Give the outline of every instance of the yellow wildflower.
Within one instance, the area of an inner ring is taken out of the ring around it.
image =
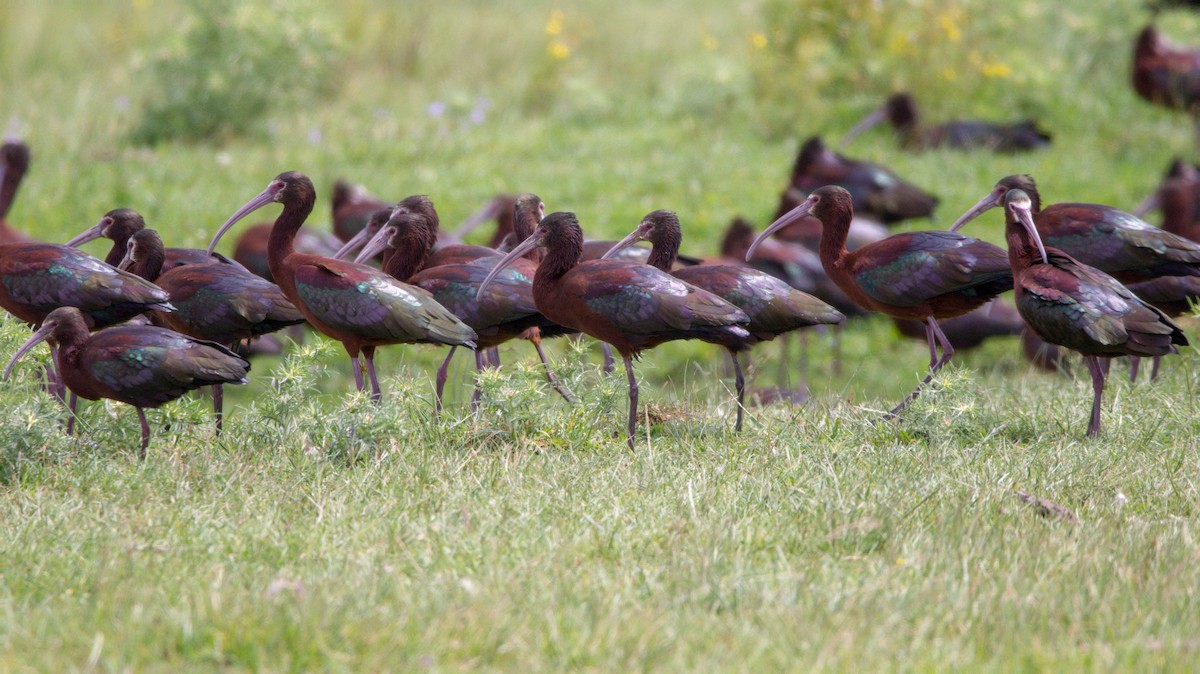
[[[952,14],[948,12],[944,12],[938,15],[938,23],[950,41],[956,43],[961,42],[961,32]]]
[[[1003,63],[995,62],[988,62],[983,65],[982,70],[982,74],[988,78],[1007,78],[1011,76],[1012,72],[1010,67]]]
[[[953,68],[947,67],[942,70],[942,75],[945,80],[949,81],[953,81],[957,79],[957,75]]]
[[[764,48],[768,45],[768,40],[766,35],[760,32],[756,32],[751,35],[751,41],[755,48],[760,49]]]
[[[570,48],[564,43],[560,41],[553,41],[547,48],[550,55],[557,60],[566,60],[570,55]]]
[[[545,31],[548,35],[555,36],[561,34],[565,16],[562,11],[557,9],[552,11],[545,27]]]
[[[702,43],[705,49],[712,51],[717,49],[719,45],[718,40],[714,36],[710,35],[705,35],[703,38]]]

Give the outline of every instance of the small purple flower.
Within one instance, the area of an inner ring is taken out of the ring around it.
[[[427,106],[427,112],[430,117],[435,118],[439,118],[443,117],[446,111],[447,107],[446,103],[443,101],[434,101]]]
[[[313,145],[319,145],[322,140],[322,133],[318,127],[311,127],[308,132],[307,137],[309,143]]]

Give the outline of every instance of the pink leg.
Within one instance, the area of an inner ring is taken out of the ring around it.
[[[629,384],[629,412],[627,430],[627,442],[630,450],[634,450],[634,438],[637,415],[638,399],[638,384],[633,369],[632,356],[623,354],[623,358]]]
[[[1106,373],[1097,356],[1093,355],[1086,355],[1085,360],[1091,373],[1094,391],[1094,397],[1090,420],[1086,435],[1090,437],[1098,437],[1101,429],[1101,402]]]
[[[375,347],[365,347],[363,351],[372,392],[371,397],[372,401],[376,403],[380,402],[381,398],[381,390],[377,378],[373,359],[375,352]]]
[[[357,391],[363,391],[365,388],[362,372],[357,355],[351,355],[352,368],[354,374]]]
[[[448,368],[457,346],[452,346],[442,364],[437,371],[436,379],[435,398],[435,408],[438,413],[442,410],[442,405],[444,386],[448,376]]]

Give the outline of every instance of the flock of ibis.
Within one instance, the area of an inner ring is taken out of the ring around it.
[[[222,385],[246,382],[255,339],[302,323],[344,345],[358,389],[377,401],[383,396],[373,357],[380,346],[421,343],[448,347],[435,379],[439,411],[450,362],[459,346],[474,350],[476,369],[499,366],[498,346],[517,337],[532,343],[556,392],[572,403],[542,348],[542,339],[586,334],[621,356],[630,388],[626,440],[633,448],[640,392],[632,361],[656,345],[685,338],[724,347],[736,378],[737,430],[742,429],[746,386],[740,356],[760,341],[874,312],[890,315],[904,334],[925,337],[930,355],[928,373],[912,392],[882,417],[897,418],[956,352],[993,335],[1023,333],[1027,351],[1041,367],[1058,368],[1061,349],[1082,354],[1095,391],[1086,435],[1098,436],[1108,358],[1123,356],[1161,358],[1189,342],[1172,318],[1188,311],[1200,294],[1200,168],[1176,160],[1159,189],[1137,211],[1163,210],[1163,229],[1110,206],[1084,203],[1044,204],[1030,175],[1008,175],[946,231],[887,232],[889,224],[931,215],[938,199],[879,165],[853,160],[813,137],[801,146],[772,224],[758,235],[740,218],[730,225],[716,260],[682,256],[683,229],[676,212],[655,209],[621,241],[589,241],[574,212],[551,212],[537,195],[497,196],[453,234],[443,233],[433,201],[420,194],[387,204],[350,183],[338,182],[333,189],[333,236],[304,228],[318,198],[312,181],[300,171],[281,172],[215,231],[207,250],[170,248],[134,209],[116,208],[65,245],[31,241],[5,219],[31,158],[27,145],[10,137],[0,149],[0,307],[37,329],[7,363],[6,380],[18,360],[43,340],[51,345],[44,386],[70,409],[66,430],[71,433],[77,399],[111,399],[135,406],[141,424],[143,457],[151,434],[144,412],[200,387],[212,386],[216,433],[222,427]],[[913,95],[899,92],[847,134],[842,144],[884,119],[893,123],[905,148],[944,147],[1019,153],[1046,147],[1052,136],[1032,121],[922,123]],[[1134,89],[1150,102],[1185,110],[1200,121],[1200,54],[1171,46],[1150,25],[1135,39]],[[1007,250],[957,231],[991,207],[1003,209]],[[273,203],[282,207],[274,221],[245,227],[231,259],[214,251],[222,238],[248,215]],[[462,244],[460,233],[491,218],[499,225],[489,247]],[[102,236],[113,243],[104,261],[77,248]],[[994,299],[1012,288],[1016,310]]]

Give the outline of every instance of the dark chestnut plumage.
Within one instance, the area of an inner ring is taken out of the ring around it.
[[[196,339],[168,329],[145,325],[112,327],[90,334],[83,314],[75,307],[63,307],[48,313],[39,330],[14,353],[3,375],[6,380],[18,359],[40,342],[51,339],[57,343],[57,366],[64,383],[73,394],[89,400],[106,398],[135,406],[141,426],[140,456],[144,458],[149,442],[150,430],[143,410],[160,406],[202,386],[244,382],[251,365],[247,361],[219,344]]]
[[[822,186],[837,185],[847,190],[852,197],[853,207],[856,213],[874,218],[886,224],[912,218],[930,217],[938,201],[936,197],[905,181],[888,168],[872,163],[851,159],[828,148],[817,135],[803,142],[792,168],[789,186],[807,194]],[[787,197],[786,188],[783,195]]]
[[[920,150],[930,148],[981,149],[999,152],[1015,152],[1035,150],[1048,146],[1052,138],[1048,132],[1039,128],[1034,120],[1029,119],[1008,123],[1000,123],[977,120],[957,120],[930,126],[923,126],[918,106],[913,95],[907,92],[899,92],[889,97],[882,106],[855,125],[841,140],[842,147],[866,130],[886,121],[895,129],[904,147],[911,150]]]
[[[143,229],[130,236],[120,267],[156,284],[168,293],[175,311],[169,313],[155,312],[154,317],[160,324],[183,334],[233,347],[237,343],[304,322],[304,317],[286,298],[277,286],[237,265],[224,263],[207,263],[184,265],[165,270],[164,260],[166,256],[160,236],[153,229]],[[223,388],[218,384],[213,387],[214,410],[217,432],[221,431],[223,424]]]
[[[268,244],[269,265],[272,275],[284,294],[318,331],[341,342],[350,356],[358,390],[366,389],[358,360],[360,352],[364,357],[374,400],[381,396],[373,360],[375,349],[381,345],[401,343],[436,343],[474,347],[475,333],[439,304],[425,291],[403,283],[372,267],[295,251],[294,242],[299,229],[314,207],[315,191],[310,180],[302,173],[290,171],[280,174],[261,192],[231,216],[210,241],[210,252],[233,225],[250,213],[270,203],[282,203],[283,209],[274,224]]]
[[[1133,52],[1132,85],[1138,96],[1155,105],[1187,112],[1191,115],[1198,134],[1200,134],[1200,50],[1179,47],[1171,43],[1151,24],[1144,27],[1135,39]]]
[[[333,186],[331,200],[332,227],[334,235],[343,242],[350,241],[366,224],[375,211],[388,206],[385,202],[370,193],[364,186],[341,179],[337,179]]]
[[[749,334],[742,326],[749,320],[744,312],[713,294],[681,281],[651,266],[617,260],[580,261],[584,240],[582,230],[573,212],[557,212],[546,216],[538,225],[534,233],[503,258],[480,287],[479,295],[485,294],[491,281],[510,264],[536,247],[545,248],[545,254],[537,269],[533,284],[534,301],[539,312],[554,323],[577,330],[610,344],[621,354],[625,364],[630,393],[627,441],[632,450],[638,398],[638,387],[631,360],[645,350],[667,341],[679,339],[702,339],[719,343],[723,339],[742,340]]]
[[[95,224],[68,241],[65,245],[77,247],[101,237],[111,239],[112,245],[105,258],[105,263],[117,267],[126,254],[129,240],[136,233],[145,229],[146,225],[143,216],[133,209],[119,208],[108,212]],[[218,254],[210,254],[201,248],[164,248],[162,268],[164,272],[179,266],[195,264],[205,264],[213,262],[230,264],[234,262]]]
[[[1046,341],[1078,352],[1083,355],[1092,376],[1094,395],[1087,436],[1098,436],[1101,429],[1101,399],[1105,377],[1099,358],[1123,355],[1156,356],[1176,352],[1176,346],[1188,343],[1182,331],[1165,313],[1140,299],[1113,277],[1076,259],[1055,247],[1044,247],[1034,220],[1034,200],[1021,189],[1009,189],[1003,197],[1006,219],[1006,232],[1017,307],[1030,328]]]
[[[538,312],[532,298],[532,282],[537,264],[527,259],[518,260],[496,278],[482,297],[476,296],[480,285],[501,257],[498,253],[466,262],[427,266],[426,262],[437,239],[438,215],[427,197],[418,196],[401,201],[385,225],[359,255],[359,261],[386,249],[384,271],[399,279],[425,290],[477,333],[476,370],[483,370],[482,350],[493,348],[513,338],[524,336],[532,340],[546,369],[548,381],[570,402],[570,396],[553,375],[540,345],[541,332],[526,333],[531,329],[548,328],[560,335],[564,332]],[[449,365],[455,350],[453,346],[436,374],[436,399],[439,410]],[[539,210],[541,202],[535,195],[521,195],[535,201]],[[518,224],[518,233],[528,235]],[[479,400],[477,388],[473,401]]]
[[[921,320],[925,323],[930,355],[929,373],[911,394],[888,414],[889,418],[899,413],[952,357],[954,348],[939,326],[938,320],[962,315],[984,304],[1011,286],[1011,273],[1003,250],[985,242],[944,231],[910,232],[896,235],[850,252],[845,245],[853,210],[851,194],[839,186],[826,186],[816,190],[798,207],[763,231],[752,246],[747,257],[775,231],[810,213],[819,218],[824,228],[820,246],[820,259],[827,274],[853,301],[865,308],[897,318]],[[942,351],[942,357],[937,356],[938,345]]]
[[[1059,203],[1042,208],[1039,194],[1033,178],[1027,175],[1012,175],[1001,179],[989,193],[960,217],[950,229],[954,232],[983,212],[1002,203],[1005,194],[1011,189],[1020,189],[1031,200],[1030,210],[1042,241],[1047,246],[1056,248],[1085,264],[1097,268],[1124,283],[1142,281],[1165,275],[1200,275],[1200,244],[1159,229],[1128,213],[1108,206],[1085,203]]]
[[[679,279],[710,292],[739,308],[748,316],[747,335],[741,338],[722,335],[716,343],[726,348],[735,371],[738,408],[735,429],[741,431],[744,411],[744,378],[738,355],[758,343],[801,328],[822,324],[840,324],[846,317],[831,306],[811,295],[795,289],[780,279],[742,264],[702,264],[673,270],[682,238],[678,216],[670,210],[656,210],[646,215],[633,232],[612,247],[603,259],[610,259],[624,248],[644,239],[652,244],[648,264]]]
[[[28,145],[19,139],[8,137],[0,145],[0,244],[31,241],[30,236],[14,228],[8,223],[7,216],[19,187],[28,169],[31,155]]]

